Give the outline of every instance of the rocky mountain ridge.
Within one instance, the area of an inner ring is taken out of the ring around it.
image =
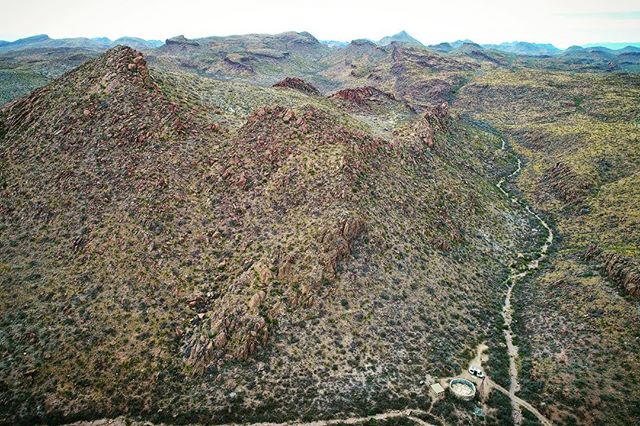
[[[513,287],[513,340],[519,349],[517,396],[555,423],[622,423],[636,414],[639,388],[630,371],[637,369],[638,161],[637,150],[638,84],[632,59],[615,59],[600,50],[542,58],[495,51],[467,41],[438,50],[397,42],[383,46],[361,39],[342,47],[330,47],[306,33],[198,38],[175,37],[161,47],[138,52],[123,45],[104,52],[73,49],[27,49],[0,55],[11,76],[50,70],[40,87],[0,108],[0,278],[5,291],[0,298],[1,422],[27,424],[122,416],[171,423],[281,422],[353,417],[423,406],[431,423],[473,423],[482,411],[485,424],[507,424],[513,419],[509,400],[492,389],[468,405],[429,396],[427,383],[462,374],[486,344],[483,368],[496,385],[508,389],[510,381],[501,314],[507,273],[536,263],[536,271]],[[557,238],[543,263],[535,259],[547,233],[539,223],[549,223]],[[505,191],[529,202],[544,221],[503,195]]]

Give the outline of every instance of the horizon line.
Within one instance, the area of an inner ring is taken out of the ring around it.
[[[188,39],[194,40],[212,37],[218,37],[225,38],[237,36],[258,35],[274,35],[290,33],[308,33],[321,42],[332,41],[343,43],[349,43],[355,40],[368,40],[374,42],[380,41],[374,39],[365,37],[355,38],[351,40],[342,40],[330,38],[318,38],[308,31],[300,31],[290,30],[274,33],[268,33],[254,32],[219,35],[214,34],[201,37],[187,37],[183,34],[177,34],[170,37],[163,38],[147,38],[134,35],[124,35],[114,38],[103,36],[89,36],[83,35],[60,37],[52,37],[45,33],[38,33],[12,39],[0,37],[0,41],[11,43],[39,36],[45,36],[52,40],[79,39],[95,40],[102,39],[106,39],[112,42],[122,38],[135,38],[147,41],[160,41],[164,43],[167,40],[176,37],[183,36]],[[500,42],[488,43],[478,43],[468,38],[458,38],[457,40],[445,41],[429,44],[424,43],[404,30],[398,32],[384,37],[389,37],[403,33],[407,34],[421,43],[425,47],[444,43],[469,42],[475,43],[481,45],[496,45],[514,43],[527,43],[541,45],[550,45],[561,50],[566,50],[571,47],[575,46],[586,47],[606,47],[605,45],[610,44],[625,45],[616,50],[626,47],[638,47],[632,45],[640,45],[640,41],[609,41],[587,42],[579,44],[572,44],[565,48],[559,47],[552,42],[541,42],[522,40],[505,40]]]

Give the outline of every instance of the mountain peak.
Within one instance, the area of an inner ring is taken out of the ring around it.
[[[423,46],[423,44],[403,30],[396,34],[389,36],[384,37],[378,41],[378,44],[384,46],[389,44],[393,42],[401,43],[405,43],[414,45]]]
[[[310,33],[305,31],[301,32],[290,31],[278,34],[277,33],[276,37],[286,42],[292,42],[290,43],[300,44],[315,45],[321,43]]]
[[[52,39],[48,35],[44,34],[40,34],[38,35],[31,36],[24,38],[18,39],[12,42],[7,42],[3,45],[19,47],[18,46],[28,45],[36,43],[46,42]]]
[[[50,37],[46,34],[40,34],[32,36],[16,40],[15,42],[28,42],[45,41],[50,40]]]
[[[165,44],[165,45],[169,46],[173,45],[190,46],[196,46],[196,47],[200,45],[197,41],[189,39],[188,39],[183,35],[179,35],[171,38],[166,39]]]

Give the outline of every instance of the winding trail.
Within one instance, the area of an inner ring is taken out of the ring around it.
[[[519,406],[523,407],[529,411],[536,416],[536,417],[543,426],[552,426],[552,423],[534,407],[529,403],[516,396],[511,396],[511,392],[506,389],[493,381],[489,378],[486,379],[486,384],[490,387],[510,397],[512,401],[515,401]]]
[[[524,269],[517,266],[512,266],[509,276],[505,282],[508,286],[503,305],[502,314],[505,326],[504,333],[509,359],[510,384],[508,394],[511,400],[513,421],[516,426],[522,424],[522,415],[521,406],[527,408],[545,425],[551,425],[550,421],[529,404],[515,395],[521,389],[518,380],[518,370],[517,366],[519,357],[518,348],[513,341],[512,321],[513,311],[511,304],[513,290],[518,282],[532,271],[538,269],[541,261],[546,258],[549,249],[554,239],[553,231],[547,223],[537,214],[531,210],[530,206],[509,193],[502,187],[505,183],[519,174],[522,168],[522,162],[518,157],[516,170],[506,177],[500,179],[496,186],[504,195],[510,198],[512,203],[520,205],[546,229],[547,235],[545,242],[540,248],[536,257],[529,262]],[[501,151],[506,151],[506,142],[502,139]],[[490,381],[495,389],[503,390],[505,389]]]

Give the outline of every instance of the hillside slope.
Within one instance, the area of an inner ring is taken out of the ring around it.
[[[523,211],[513,210],[492,183],[506,165],[498,139],[450,115],[444,105],[419,114],[399,101],[386,98],[392,108],[358,107],[285,88],[268,88],[149,69],[140,53],[119,46],[0,111],[1,226],[0,231],[2,386],[2,422],[27,424],[44,419],[53,422],[128,414],[157,420],[214,422],[329,417],[336,413],[370,413],[426,400],[421,382],[427,374],[446,376],[458,373],[477,344],[484,339],[496,353],[500,352],[499,308],[506,265],[528,246],[514,244],[533,232]],[[488,371],[503,372],[498,355]]]
[[[479,76],[461,90],[455,106],[472,115],[491,123],[512,137],[517,150],[529,161],[517,185],[537,208],[552,215],[562,239],[556,255],[544,274],[524,287],[518,297],[520,341],[527,353],[523,366],[527,384],[522,394],[547,404],[546,413],[560,423],[573,422],[584,424],[623,424],[626,419],[638,415],[640,395],[637,378],[628,372],[640,369],[640,340],[637,304],[640,293],[640,228],[638,207],[640,203],[639,157],[640,79],[634,74],[617,75],[556,73],[530,70],[519,70]]]

